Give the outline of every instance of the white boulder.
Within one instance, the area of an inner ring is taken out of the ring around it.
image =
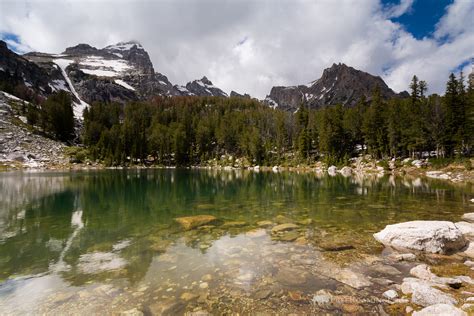
[[[437,304],[425,308],[419,311],[416,311],[411,315],[416,316],[444,316],[448,315],[453,316],[467,316],[467,313],[458,308],[455,307],[449,304]]]
[[[470,223],[474,222],[474,213],[465,213],[462,217],[462,219],[468,222],[472,222]]]
[[[474,242],[469,242],[469,244],[464,248],[462,252],[459,253],[459,255],[469,258],[474,259]]]
[[[465,237],[469,239],[474,238],[474,224],[468,222],[462,221],[460,222],[456,222],[455,225],[462,233]]]
[[[451,296],[437,289],[427,285],[422,285],[420,284],[413,290],[411,298],[412,303],[425,307],[441,303],[442,304],[447,304],[454,305],[458,302]]]
[[[446,221],[412,221],[392,225],[388,225],[381,231],[373,235],[375,239],[386,246],[392,247],[396,249],[408,249],[432,253],[438,253],[443,254],[459,250],[466,246],[467,242],[462,233],[452,222]]]
[[[422,280],[424,280],[432,282],[438,284],[445,284],[450,286],[454,288],[459,288],[462,284],[462,280],[460,279],[455,278],[439,277],[433,273],[432,274],[431,269],[428,265],[424,264],[420,264],[410,270],[410,274]]]
[[[328,167],[327,171],[330,176],[335,176],[337,171],[337,167],[333,165],[329,167]]]

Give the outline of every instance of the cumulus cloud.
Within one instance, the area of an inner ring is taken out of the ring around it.
[[[172,82],[182,84],[205,75],[228,93],[232,90],[262,98],[268,93],[273,85],[291,85],[307,83],[320,77],[323,69],[339,62],[382,76],[393,89],[399,91],[407,89],[411,77],[415,74],[429,83],[430,92],[442,92],[449,73],[474,55],[474,29],[472,24],[474,1],[456,0],[447,9],[431,38],[416,39],[400,25],[389,19],[409,12],[414,0],[401,0],[398,4],[386,7],[377,0],[308,1],[304,0],[239,0],[163,0],[154,2],[145,0],[91,1],[67,0],[62,1],[42,0],[1,0],[0,5],[0,32],[18,34],[22,48],[57,53],[77,43],[87,43],[99,47],[130,39],[139,40],[149,52],[156,70],[168,76]]]

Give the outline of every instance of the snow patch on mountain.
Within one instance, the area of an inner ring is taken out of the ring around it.
[[[73,108],[75,117],[79,119],[83,119],[83,112],[85,108],[89,106],[88,104],[81,99],[79,95],[76,91],[66,71],[67,66],[68,66],[75,61],[68,59],[55,59],[54,62],[58,65],[65,80],[68,85],[71,92],[79,102],[74,101],[73,104]]]
[[[49,86],[54,90],[52,91],[61,91],[59,90],[69,91],[67,83],[63,80],[55,79],[56,80],[52,80],[50,84],[49,82]]]
[[[266,97],[264,101],[268,104],[268,106],[274,109],[276,109],[279,105],[278,103],[271,98],[270,97]]]
[[[143,49],[142,45],[140,43],[136,42],[123,42],[119,43],[105,47],[105,49],[114,50],[129,50],[135,46],[140,49]]]
[[[84,59],[79,61],[79,68],[85,73],[92,75],[100,76],[105,77],[118,77],[132,69],[132,67],[124,60],[115,60],[105,59],[99,56],[89,56]]]
[[[117,79],[116,78],[115,83],[124,87],[130,90],[136,91],[135,90],[135,88],[128,84],[124,81],[119,79]]]

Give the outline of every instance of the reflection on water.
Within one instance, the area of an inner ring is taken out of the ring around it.
[[[329,291],[357,299],[376,295],[384,288],[376,285],[383,278],[397,279],[408,267],[401,264],[394,269],[400,272],[390,274],[386,259],[380,256],[381,248],[370,235],[390,223],[414,219],[439,219],[458,220],[460,215],[470,210],[469,199],[473,192],[471,187],[455,187],[443,182],[391,177],[329,177],[308,173],[258,173],[243,171],[151,170],[110,170],[57,173],[0,173],[0,289],[0,313],[29,313],[34,312],[57,313],[118,312],[135,308],[152,313],[178,314],[186,311],[247,312],[259,311],[316,312],[324,308],[311,303],[318,291]],[[200,214],[214,215],[219,221],[185,231],[174,222],[173,218]],[[377,302],[368,300],[360,308],[377,312]],[[346,303],[328,308],[324,311],[347,311]]]

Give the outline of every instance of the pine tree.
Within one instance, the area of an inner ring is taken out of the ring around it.
[[[71,98],[69,94],[64,91],[59,92],[51,95],[41,106],[41,124],[46,132],[52,133],[56,138],[63,141],[67,141],[71,140],[75,137],[74,132],[74,117]]]
[[[365,114],[362,127],[363,128],[364,138],[369,151],[374,157],[381,158],[387,151],[387,145],[388,145],[386,129],[386,124],[384,114],[384,109],[379,86],[374,90],[371,103]]]

